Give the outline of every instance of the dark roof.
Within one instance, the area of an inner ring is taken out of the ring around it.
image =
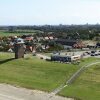
[[[61,43],[59,44],[65,45],[72,46],[78,42],[78,40],[74,40],[62,39],[58,39],[54,41],[57,43]]]

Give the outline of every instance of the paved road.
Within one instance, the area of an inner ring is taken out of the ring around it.
[[[51,93],[51,97],[52,97],[58,93],[63,89],[73,82],[80,74],[81,73],[87,68],[93,66],[91,65],[99,64],[100,62],[98,61],[99,62],[95,62],[81,67],[71,78],[67,81],[65,85],[62,85],[53,91]]]
[[[24,100],[16,97],[3,94],[0,94],[0,100]]]
[[[51,99],[49,93],[46,93],[41,91],[35,90],[31,90],[23,88],[15,87],[10,85],[4,84],[0,84],[0,100],[73,100],[69,98],[59,97],[61,96],[55,96],[52,98]]]

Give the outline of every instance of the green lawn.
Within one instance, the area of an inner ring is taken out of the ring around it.
[[[0,66],[0,82],[5,83],[13,84],[29,88],[38,89],[46,91],[50,91],[56,88],[65,82],[65,80],[69,78],[79,67],[77,66],[63,64],[51,62],[47,62],[43,60],[41,60],[35,57],[31,57],[31,58],[28,57],[27,59],[23,59],[8,61],[10,62],[1,63]],[[4,53],[0,53],[0,61],[11,58],[14,55],[12,54]]]
[[[100,100],[100,65],[98,64],[99,65],[95,65],[90,68],[89,68],[84,72],[83,72],[79,78],[72,84],[64,89],[64,90],[60,92],[60,95],[71,97],[78,98],[77,100]]]
[[[16,86],[16,85],[27,88],[43,90],[44,91],[51,91],[58,87],[62,84],[66,82],[80,67],[91,62],[93,62],[100,59],[93,58],[89,58],[81,61],[80,65],[64,64],[52,62],[47,62],[43,60],[41,60],[35,57],[32,57],[28,56],[27,58],[16,60],[15,59],[11,60],[6,60],[14,57],[14,55],[9,53],[0,53],[0,83],[6,83],[11,84]],[[86,80],[86,78],[88,74],[89,76],[88,72],[85,72],[77,81],[68,87],[63,90],[60,95],[74,97],[81,98],[82,100],[100,100],[98,99],[99,95],[98,94],[100,93],[99,88],[100,90],[99,86],[100,78],[98,77],[97,77],[99,81],[98,82],[92,81],[92,84],[91,81],[92,80]],[[99,72],[100,70],[96,70],[94,67],[95,70],[93,71]],[[93,93],[91,96],[85,93],[89,93],[89,91],[91,95]],[[93,97],[96,99],[92,99]],[[84,76],[85,74],[86,76]],[[91,77],[89,78],[91,79]],[[89,97],[90,99],[88,99]],[[96,98],[97,96],[97,99]]]

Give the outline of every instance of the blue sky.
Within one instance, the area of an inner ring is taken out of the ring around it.
[[[56,24],[87,24],[85,23],[93,24],[100,23],[100,0],[0,0],[0,25],[38,25],[51,24],[55,25]]]

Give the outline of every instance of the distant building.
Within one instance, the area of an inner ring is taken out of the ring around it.
[[[33,39],[33,37],[27,37],[23,40],[28,41],[32,41]]]
[[[59,39],[55,40],[55,42],[63,45],[66,46],[77,48],[81,48],[84,47],[84,43],[83,45],[82,41],[78,40],[74,40],[66,39]]]
[[[56,40],[55,41],[55,42],[63,45],[72,46],[75,44],[76,44],[77,41],[76,40],[72,40],[62,39],[58,39]]]
[[[81,55],[70,56],[66,56],[65,54],[65,56],[61,55],[52,55],[51,57],[51,61],[66,62],[69,62],[76,61],[81,59]]]
[[[55,61],[62,62],[71,62],[71,57],[70,56],[66,56],[56,55],[52,55],[51,57],[51,61]]]
[[[49,36],[44,38],[46,39],[44,40],[53,40],[54,39],[53,36]]]

